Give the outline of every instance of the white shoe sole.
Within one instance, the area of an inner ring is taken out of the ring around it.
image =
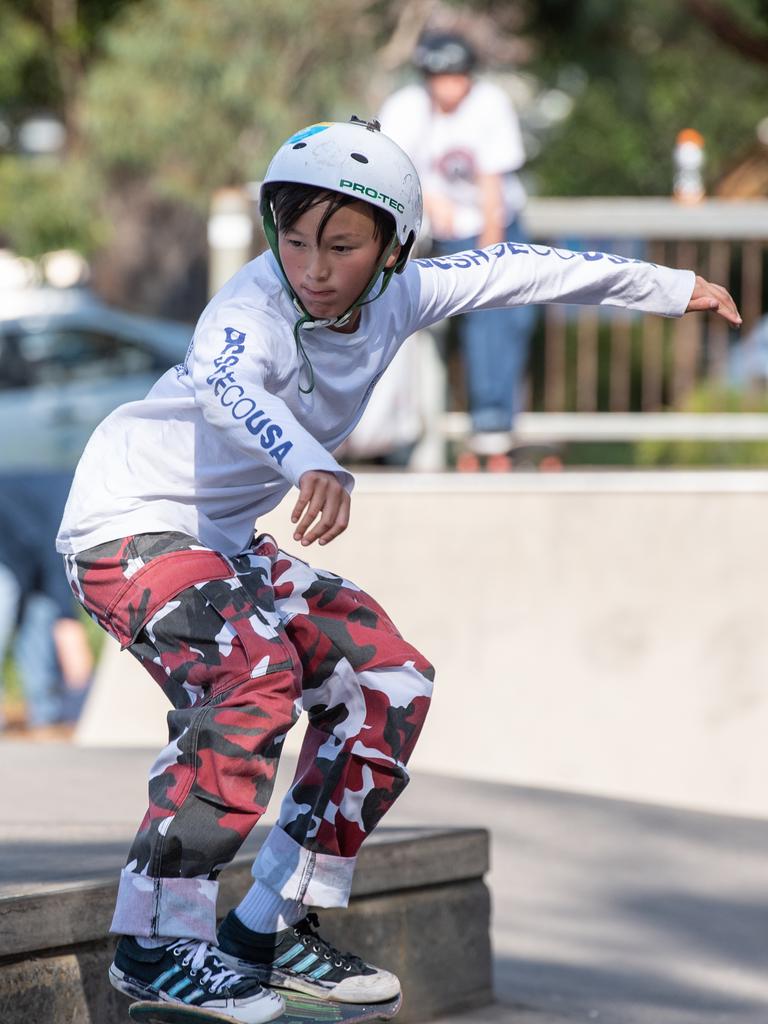
[[[303,993],[322,1001],[334,1001],[358,1004],[389,1001],[400,995],[401,989],[399,980],[393,973],[381,971],[376,975],[367,975],[349,977],[338,983],[324,983],[277,969],[266,970],[253,962],[240,959],[225,952],[219,947],[217,954],[226,965],[241,974],[255,976],[264,985],[273,988],[282,988]]]
[[[279,994],[267,989],[249,1002],[238,1005],[192,1005],[148,988],[124,973],[113,963],[109,969],[109,980],[113,987],[134,1000],[155,1002],[178,1006],[188,1009],[217,1014],[238,1024],[264,1024],[282,1015],[285,1010],[285,1002]]]

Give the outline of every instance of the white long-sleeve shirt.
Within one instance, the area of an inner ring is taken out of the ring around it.
[[[302,365],[292,331],[298,317],[271,252],[245,265],[211,301],[199,319],[185,362],[167,371],[144,399],[120,406],[99,425],[89,441],[78,466],[57,541],[59,552],[74,553],[109,540],[142,532],[177,531],[196,537],[203,545],[231,556],[245,549],[257,518],[276,506],[307,470],[332,471],[350,492],[354,479],[331,455],[357,424],[377,381],[406,337],[442,319],[472,309],[551,302],[614,305],[667,316],[682,315],[693,291],[694,274],[600,253],[576,253],[542,246],[502,243],[485,249],[411,262],[380,297],[362,308],[359,326],[351,335],[323,328],[302,331],[302,343],[314,369],[315,389],[308,395],[298,390]]]

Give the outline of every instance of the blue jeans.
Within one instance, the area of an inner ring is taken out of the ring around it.
[[[457,318],[457,327],[467,384],[468,403],[473,433],[509,431],[523,404],[523,387],[530,343],[536,319],[536,307],[518,306],[501,309],[484,310],[467,313]],[[435,256],[477,248],[478,238],[471,238],[436,242],[434,248]],[[528,241],[517,218],[506,228],[505,237],[507,241]]]
[[[4,566],[0,565],[0,671],[11,646],[16,666],[22,685],[28,725],[35,727],[48,725],[64,720],[74,720],[77,716],[79,695],[69,695],[65,687],[54,646],[53,628],[61,613],[56,602],[43,593],[35,592],[23,596],[15,576]]]

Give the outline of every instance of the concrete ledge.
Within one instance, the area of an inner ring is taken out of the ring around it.
[[[405,1024],[491,1002],[490,898],[483,877],[488,868],[488,834],[483,830],[380,830],[361,852],[351,903],[346,911],[323,911],[323,929],[337,946],[351,949],[396,972],[404,985],[405,1004],[399,1019]],[[116,889],[115,882],[85,882],[0,899],[0,1021],[4,1024],[71,1024],[110,1024],[125,1020],[127,1001],[109,987],[106,974],[114,942],[107,935]],[[226,914],[250,883],[251,856],[238,858],[221,876],[219,911]]]
[[[310,560],[352,581],[375,596],[407,639],[433,662],[437,671],[435,699],[408,770],[589,793],[728,814],[768,817],[768,744],[768,689],[765,684],[768,638],[763,621],[763,581],[768,575],[768,548],[763,541],[768,495],[768,473],[695,471],[478,474],[361,474],[354,492],[352,526],[325,552],[315,551]],[[133,657],[108,645],[77,736],[82,746],[160,746],[166,742],[166,701],[161,691]],[[291,502],[285,502],[257,524],[292,551]],[[456,758],[456,734],[483,737],[478,756]],[[300,726],[288,732],[285,753],[298,753]],[[482,686],[483,701],[467,700],[467,685]],[[488,707],[510,708],[510,714],[488,715]],[[404,586],[416,567],[420,585]]]

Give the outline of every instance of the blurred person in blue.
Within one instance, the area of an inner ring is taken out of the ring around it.
[[[5,666],[11,653],[20,680],[25,707],[26,728],[22,735],[35,739],[63,738],[70,732],[80,713],[92,672],[93,662],[84,627],[78,616],[77,606],[55,549],[55,537],[71,481],[71,472],[5,472],[0,478],[0,666]],[[0,727],[8,727],[0,718]]]
[[[455,32],[427,32],[421,36],[412,59],[422,81],[402,87],[384,102],[379,117],[383,129],[410,155],[423,182],[426,229],[433,243],[431,256],[436,257],[511,241],[526,241],[520,218],[527,198],[518,174],[526,160],[518,118],[506,93],[492,82],[476,78],[477,56],[467,40]],[[468,471],[480,469],[481,460],[490,471],[510,469],[514,421],[522,405],[525,370],[536,311],[529,305],[466,313],[456,323],[465,373],[472,432],[466,449],[458,455],[457,468]]]
[[[728,373],[729,383],[738,388],[746,388],[756,386],[764,387],[768,382],[768,313],[760,319],[746,336],[732,345],[729,352]]]

